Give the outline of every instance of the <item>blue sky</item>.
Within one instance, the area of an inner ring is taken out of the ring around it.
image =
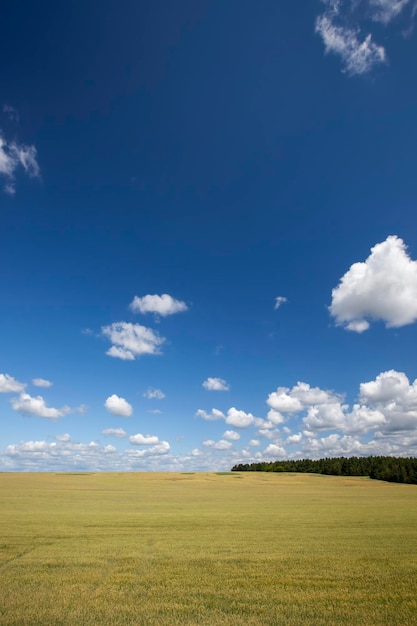
[[[3,5],[0,27],[0,202],[1,230],[0,471],[173,471],[230,469],[235,463],[288,458],[384,454],[417,455],[417,372],[415,356],[417,309],[417,82],[416,4],[411,0],[317,0],[307,3],[235,0],[107,2],[33,3],[22,0]]]

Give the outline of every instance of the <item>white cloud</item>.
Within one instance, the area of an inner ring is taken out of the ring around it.
[[[163,317],[188,310],[186,303],[175,299],[171,296],[167,294],[157,295],[156,294],[152,295],[149,294],[143,297],[135,296],[130,305],[130,309],[134,312],[144,314],[149,313],[153,313]]]
[[[393,370],[389,370],[378,375],[374,381],[367,382],[360,385],[360,401],[371,406],[371,408],[384,416],[384,421],[379,425],[382,433],[389,434],[395,432],[413,431],[417,429],[417,378],[411,385],[405,373]]]
[[[19,397],[11,399],[12,409],[25,416],[35,416],[55,420],[68,414],[75,411],[66,405],[60,409],[48,407],[43,397],[39,396],[33,397],[26,393],[21,393]]]
[[[34,386],[46,388],[50,387],[54,384],[50,381],[45,379],[39,378],[34,378],[36,379],[32,379],[32,383]]]
[[[93,441],[89,443],[79,443],[71,441],[70,436],[64,435],[60,437],[56,437],[57,441],[53,442],[41,441],[25,441],[18,444],[9,445],[4,452],[0,453],[0,466],[9,471],[54,471],[87,470],[94,471],[105,470],[109,468],[110,457],[116,461],[115,469],[124,468],[123,461],[117,463],[116,449],[113,445],[101,446]]]
[[[20,382],[16,380],[11,376],[7,374],[0,374],[0,393],[8,393],[13,392],[18,393],[24,391],[26,384]]]
[[[207,447],[211,447],[212,449],[219,450],[227,450],[231,449],[233,444],[229,441],[223,439],[216,442],[212,440],[207,440],[203,442],[203,445]]]
[[[223,438],[229,440],[233,440],[235,441],[240,439],[240,434],[235,431],[231,430],[228,430],[223,433]]]
[[[270,409],[267,415],[268,421],[272,427],[272,425],[277,425],[281,424],[285,421],[285,417],[278,411],[274,409]]]
[[[342,0],[322,0],[325,7],[324,13],[316,19],[315,30],[320,36],[324,44],[326,53],[334,53],[341,58],[343,65],[343,71],[351,75],[361,75],[369,72],[377,65],[386,62],[386,53],[384,47],[374,43],[371,32],[361,37],[360,26],[351,24],[354,17],[356,0],[351,2]]]
[[[214,378],[208,377],[202,384],[202,385],[206,390],[215,391],[227,391],[230,389],[230,385],[223,379],[219,378]]]
[[[321,37],[325,46],[325,53],[331,52],[340,56],[344,66],[344,71],[351,75],[359,75],[369,72],[375,65],[386,62],[386,53],[384,48],[376,44],[372,39],[372,35],[368,34],[365,38],[359,40],[359,29],[338,25],[327,15],[325,14],[316,19],[316,31]]]
[[[67,442],[71,440],[71,436],[67,433],[66,433],[62,435],[56,435],[55,438],[58,441],[63,442]]]
[[[143,435],[140,433],[137,434],[129,437],[129,440],[132,445],[152,445],[159,444],[160,442],[158,437],[157,436],[149,435]]]
[[[40,178],[40,169],[36,159],[36,148],[32,145],[19,144],[15,141],[8,142],[4,137],[0,130],[0,174],[6,178],[5,191],[12,196],[15,192],[15,177],[18,169],[22,168],[25,174],[32,178]]]
[[[260,441],[256,439],[251,439],[248,445],[254,447],[260,446]]]
[[[237,428],[245,428],[253,424],[258,425],[262,424],[263,420],[255,417],[250,413],[246,413],[233,407],[228,410],[226,415],[222,412],[216,409],[212,409],[211,413],[208,413],[200,409],[196,412],[196,416],[206,420],[214,420],[223,419],[228,424]]]
[[[161,441],[155,445],[150,447],[143,450],[127,450],[126,453],[130,460],[140,459],[144,457],[155,456],[159,456],[164,455],[168,453],[170,449],[170,444],[166,441]]]
[[[150,387],[144,392],[143,397],[150,399],[162,399],[166,396],[165,395],[160,389],[156,389],[154,388]]]
[[[411,391],[413,403],[415,403],[417,409],[417,393],[415,393],[415,385],[410,390],[409,380],[404,372],[398,372],[394,370],[389,370],[378,375],[375,380],[360,384],[360,397],[362,402],[367,403],[386,403],[395,399],[407,397]]]
[[[241,410],[237,410],[234,406],[228,410],[227,415],[225,420],[227,424],[231,425],[237,428],[245,428],[249,426],[254,423],[256,418],[250,413],[246,413]]]
[[[369,3],[371,11],[371,18],[375,21],[387,24],[397,17],[402,10],[410,3],[410,0],[369,0]]]
[[[275,298],[275,302],[274,309],[275,310],[279,309],[281,305],[287,302],[287,298],[282,296],[279,296]]]
[[[196,415],[197,417],[201,417],[203,419],[210,421],[221,419],[225,419],[225,414],[217,409],[213,408],[211,412],[212,413],[207,413],[207,412],[201,409],[197,410]]]
[[[123,438],[127,437],[127,433],[121,428],[108,428],[101,431],[101,433],[105,436],[110,436],[118,438]]]
[[[401,327],[417,321],[417,261],[413,261],[408,255],[403,240],[395,236],[389,236],[384,242],[376,244],[371,250],[369,257],[363,262],[354,263],[341,279],[339,284],[332,292],[332,302],[329,308],[331,314],[335,319],[337,325],[343,325],[349,330],[361,332],[369,328],[369,320],[381,320],[385,322],[386,327]]]
[[[267,447],[263,452],[262,456],[269,457],[282,457],[280,458],[286,457],[287,454],[285,449],[282,446],[272,443],[267,446]]]
[[[165,338],[159,336],[156,332],[151,329],[138,324],[134,324],[125,322],[118,322],[110,325],[102,327],[102,332],[114,345],[107,351],[107,355],[125,360],[134,360],[135,358],[145,354],[152,354],[150,355],[160,354],[160,346],[165,342]]]
[[[288,413],[299,412],[303,408],[301,403],[299,399],[288,394],[289,389],[283,387],[279,387],[276,392],[270,393],[267,400],[267,404],[273,409],[278,412],[283,412]]]
[[[291,445],[292,444],[298,444],[301,442],[303,435],[302,433],[298,433],[298,434],[291,435],[287,438],[286,442]]]
[[[128,417],[132,414],[133,410],[133,406],[123,398],[114,394],[109,397],[105,401],[104,405],[108,411],[114,415],[124,417]]]

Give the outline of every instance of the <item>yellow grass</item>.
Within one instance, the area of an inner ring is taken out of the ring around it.
[[[272,625],[417,625],[417,486],[390,484],[366,479],[294,474],[249,473],[215,474],[0,474],[0,625],[161,625],[267,626]]]

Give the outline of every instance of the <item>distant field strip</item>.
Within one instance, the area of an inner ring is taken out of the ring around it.
[[[91,625],[173,626],[180,625],[230,626],[375,625],[417,625],[417,486],[379,482],[366,479],[303,474],[229,473],[24,474],[0,473],[0,623],[8,626]]]

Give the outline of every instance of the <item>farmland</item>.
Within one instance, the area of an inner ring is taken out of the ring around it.
[[[417,624],[417,487],[357,478],[281,473],[192,473],[0,474],[0,624],[15,625],[178,625],[253,626],[314,624],[403,625]]]

